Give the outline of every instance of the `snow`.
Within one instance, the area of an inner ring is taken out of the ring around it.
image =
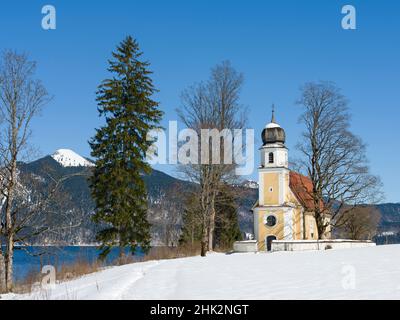
[[[276,123],[272,122],[266,125],[266,127],[267,129],[272,128],[280,128],[280,125]]]
[[[244,182],[243,186],[247,188],[254,189],[258,189],[259,187],[258,182],[253,180],[248,180]]]
[[[397,233],[393,231],[385,231],[387,232],[383,232],[378,235],[383,236],[389,236],[394,235]]]
[[[63,166],[66,167],[70,167],[89,166],[93,166],[94,164],[88,160],[73,151],[69,149],[58,149],[51,157]]]
[[[145,262],[111,268],[68,282],[58,284],[52,289],[42,289],[26,295],[17,295],[13,294],[3,295],[2,299],[163,299],[338,299],[400,299],[400,244],[365,248],[319,251],[293,252],[226,254],[217,253],[209,254],[206,258],[195,257]]]

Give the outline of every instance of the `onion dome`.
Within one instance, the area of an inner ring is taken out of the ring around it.
[[[274,105],[272,107],[272,118],[270,123],[266,125],[262,133],[262,137],[263,145],[269,144],[280,143],[285,143],[285,133],[284,129],[280,127],[280,125],[276,123]]]

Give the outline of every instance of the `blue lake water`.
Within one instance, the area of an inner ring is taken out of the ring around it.
[[[19,280],[23,279],[31,272],[36,272],[40,273],[42,267],[46,265],[54,265],[56,268],[62,265],[72,264],[79,261],[94,262],[98,259],[100,251],[96,246],[66,246],[64,247],[25,247],[22,249],[15,250],[14,257],[14,276],[15,280]],[[119,248],[113,248],[104,262],[105,265],[111,264],[114,260],[118,258],[119,252]],[[138,252],[134,256],[143,256],[142,252]],[[125,254],[129,254],[128,249]]]

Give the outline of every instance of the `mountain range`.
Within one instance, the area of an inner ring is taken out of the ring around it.
[[[47,180],[50,171],[53,176],[59,177],[70,176],[63,184],[62,189],[69,201],[67,205],[62,209],[73,213],[75,221],[70,222],[76,227],[67,229],[62,232],[39,237],[36,242],[45,243],[72,244],[86,244],[95,242],[95,235],[99,227],[90,220],[93,213],[94,204],[91,198],[88,182],[89,171],[94,165],[92,161],[68,149],[60,149],[52,154],[28,163],[19,163],[19,169]],[[152,226],[152,234],[153,244],[164,244],[169,241],[166,228],[172,225],[178,235],[182,223],[181,216],[176,216],[179,205],[174,194],[192,187],[193,183],[176,178],[157,170],[152,170],[151,174],[143,176],[147,187],[149,200],[149,209],[148,218]],[[400,243],[400,203],[388,203],[376,205],[381,213],[381,220],[379,228],[380,236],[376,239],[382,243]],[[253,218],[250,210],[258,195],[258,185],[256,181],[245,181],[237,187],[241,188],[240,196],[237,200],[239,205],[238,216],[240,227],[243,233],[252,233],[253,225]],[[65,212],[60,212],[58,216],[63,216]]]

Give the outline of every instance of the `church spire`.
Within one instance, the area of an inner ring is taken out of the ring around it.
[[[271,123],[276,123],[275,114],[275,106],[276,105],[272,104],[272,114]]]

